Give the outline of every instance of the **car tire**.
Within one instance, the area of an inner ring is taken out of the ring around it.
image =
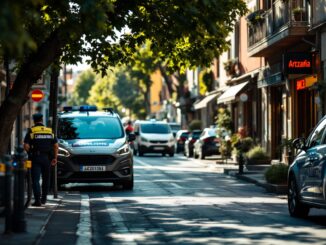
[[[205,155],[202,149],[201,151],[200,149],[199,154],[199,158],[203,160],[204,158],[205,160]]]
[[[133,175],[131,179],[132,180],[124,181],[122,184],[122,188],[125,190],[133,190],[134,184],[134,180]]]
[[[194,153],[194,158],[197,159],[198,159],[198,155],[195,149],[194,151],[193,155]]]
[[[139,148],[138,154],[139,156],[143,156],[144,154]]]
[[[136,157],[138,153],[138,152],[134,147],[133,152],[133,153]]]
[[[297,185],[296,181],[294,176],[291,176],[289,180],[288,189],[288,208],[289,212],[292,217],[298,217],[303,218],[308,216],[310,209],[310,207],[306,205],[301,203]]]
[[[174,155],[174,152],[170,152],[169,155],[171,157],[175,156]]]

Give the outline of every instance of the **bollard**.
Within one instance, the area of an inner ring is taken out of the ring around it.
[[[5,177],[5,229],[4,233],[9,235],[12,231],[12,224],[13,204],[13,184],[12,165],[12,158],[9,154],[4,156],[5,168],[5,172],[6,170]]]
[[[32,197],[32,183],[31,172],[32,162],[30,160],[26,160],[28,161],[25,161],[25,170],[27,171],[26,174],[27,191],[27,199],[25,205],[25,209],[29,207]]]
[[[13,225],[13,231],[16,232],[25,232],[26,230],[25,211],[24,205],[25,177],[25,168],[24,163],[26,159],[27,161],[27,155],[24,151],[23,147],[19,145],[16,149],[15,159],[14,159],[17,165],[14,170],[15,174],[14,198],[14,202]]]
[[[244,157],[242,151],[239,155],[238,162],[239,167],[238,174],[243,174],[244,166]]]

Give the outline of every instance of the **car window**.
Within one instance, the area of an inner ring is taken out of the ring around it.
[[[143,124],[139,127],[141,127],[141,132],[145,133],[160,134],[164,134],[171,133],[170,127],[166,124]]]
[[[170,124],[171,129],[175,131],[177,131],[181,129],[181,125],[178,125]]]
[[[74,118],[60,118],[58,126],[58,137],[65,140],[76,139],[113,139],[120,138],[124,136],[122,125],[119,120],[120,119],[108,117],[76,117]]]
[[[312,147],[318,145],[320,145],[322,140],[323,135],[326,127],[326,120],[323,120],[317,127],[313,132],[310,138],[308,143],[308,147]]]

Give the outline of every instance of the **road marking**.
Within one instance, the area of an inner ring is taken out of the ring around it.
[[[172,186],[178,189],[183,189],[183,187],[175,183],[170,183]]]
[[[111,196],[107,195],[102,195],[106,202],[106,206],[108,214],[110,215],[111,221],[115,226],[116,228],[115,230],[111,232],[111,234],[112,238],[117,239],[119,243],[119,244],[138,245],[135,241],[134,236],[129,230],[125,224],[123,218],[117,208],[115,207],[113,198]]]
[[[134,158],[135,161],[141,165],[145,166],[149,166],[152,167],[152,165],[148,164],[141,160],[137,158]]]
[[[80,216],[79,224],[77,226],[78,228],[76,233],[77,237],[77,241],[76,244],[79,245],[90,245],[92,244],[91,240],[92,238],[91,225],[90,205],[89,195],[81,195],[81,199]]]

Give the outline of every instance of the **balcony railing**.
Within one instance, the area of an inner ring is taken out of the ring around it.
[[[308,17],[306,9],[302,6],[296,5],[297,6],[292,5],[292,1],[279,0],[274,2],[272,8],[264,12],[260,10],[256,12],[261,16],[257,17],[253,21],[248,18],[248,47],[250,47],[261,41],[265,38],[267,38],[280,31],[288,27],[299,26],[306,26],[308,23]],[[253,13],[250,17],[252,18]]]

